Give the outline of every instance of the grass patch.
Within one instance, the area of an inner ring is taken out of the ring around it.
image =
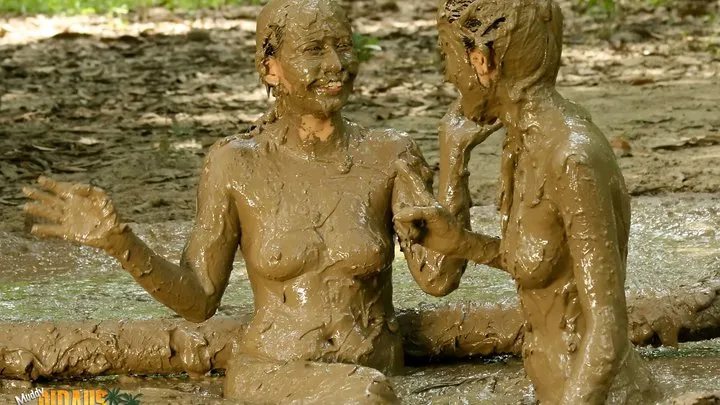
[[[264,3],[264,0],[0,0],[0,13],[27,14],[100,14],[109,13],[122,14],[134,10],[152,7],[164,7],[170,9],[184,9],[189,10],[218,8],[229,5],[255,5]]]

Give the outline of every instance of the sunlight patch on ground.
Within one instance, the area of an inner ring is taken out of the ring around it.
[[[195,139],[192,139],[184,141],[174,143],[171,145],[171,149],[176,150],[201,150],[203,146]]]
[[[366,34],[376,34],[386,30],[403,30],[411,32],[417,31],[421,29],[425,29],[429,27],[435,27],[437,21],[433,20],[418,19],[420,20],[400,21],[380,21],[376,22],[368,21],[363,21],[362,24],[355,24],[358,32]]]
[[[48,17],[40,15],[36,16],[0,19],[0,32],[5,32],[0,38],[0,45],[26,44],[47,39],[59,34],[68,33],[87,35],[105,38],[113,38],[125,35],[135,36],[144,35],[184,35],[193,30],[237,30],[255,33],[256,21],[247,19],[201,18],[195,19],[181,19],[177,18],[172,21],[148,22],[128,22],[121,19],[104,16],[58,16]]]

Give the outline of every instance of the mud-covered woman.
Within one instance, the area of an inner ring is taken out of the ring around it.
[[[438,18],[441,45],[446,61],[446,77],[462,95],[449,114],[461,134],[452,155],[466,157],[475,141],[469,128],[473,122],[485,124],[498,120],[507,129],[502,148],[500,189],[501,239],[471,232],[438,205],[402,210],[395,221],[419,228],[416,240],[430,249],[504,269],[515,279],[525,319],[523,357],[525,368],[541,404],[653,403],[656,393],[647,369],[629,341],[624,287],[630,223],[630,204],[624,180],[608,142],[583,109],[562,97],[554,87],[560,63],[562,38],[562,16],[558,6],[549,0],[449,0],[441,3]]]
[[[431,190],[432,173],[409,136],[392,130],[369,131],[343,118],[341,111],[351,93],[358,68],[350,25],[342,9],[330,0],[271,0],[258,18],[256,65],[263,82],[272,89],[277,103],[248,137],[229,138],[216,143],[207,154],[199,183],[195,223],[178,266],[155,253],[121,222],[108,196],[101,189],[40,178],[41,189],[26,189],[26,195],[35,201],[24,208],[27,213],[51,221],[33,226],[32,233],[46,237],[59,237],[99,248],[113,256],[153,297],[190,321],[201,322],[213,316],[226,288],[238,246],[243,254],[254,297],[254,314],[234,360],[227,367],[224,396],[255,403],[285,403],[297,400],[309,403],[383,403],[397,400],[384,374],[397,373],[403,366],[402,342],[392,303],[391,266],[394,254],[393,212],[405,206],[430,203],[410,185],[396,181],[398,166],[423,179],[423,190]],[[455,290],[466,265],[464,260],[447,258],[417,245],[406,245],[405,253],[411,273],[424,291],[438,297]],[[466,223],[469,209],[461,185],[448,180],[462,165],[445,169],[448,176],[440,179],[440,199]]]

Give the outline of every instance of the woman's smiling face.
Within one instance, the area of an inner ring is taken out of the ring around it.
[[[295,112],[320,116],[326,116],[338,111],[345,105],[353,87],[353,83],[358,71],[358,62],[353,48],[351,27],[341,10],[337,7],[322,1],[318,3],[312,2],[314,6],[299,10],[288,18],[282,34],[282,42],[276,55],[269,60],[269,71],[279,78],[280,91],[275,93],[284,99],[285,106]]]

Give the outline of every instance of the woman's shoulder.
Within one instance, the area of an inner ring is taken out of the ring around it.
[[[353,122],[347,122],[351,130],[352,137],[359,143],[363,144],[367,147],[381,149],[385,151],[403,151],[409,148],[416,148],[416,144],[410,135],[406,132],[390,128],[381,128],[367,129]]]
[[[551,138],[549,162],[558,169],[566,168],[568,161],[586,165],[607,164],[616,165],[615,156],[607,138],[601,130],[592,120],[588,112],[577,104],[568,102],[569,107],[564,112],[564,128]]]
[[[235,156],[239,154],[248,155],[257,150],[259,145],[258,139],[250,134],[239,134],[235,135],[229,136],[218,140],[212,145],[208,153],[208,156],[219,157],[229,155],[233,155]]]
[[[227,170],[237,172],[241,169],[247,169],[256,166],[257,159],[262,149],[262,141],[257,137],[250,134],[237,134],[217,140],[210,148],[205,157],[205,166],[211,168],[218,170]]]

